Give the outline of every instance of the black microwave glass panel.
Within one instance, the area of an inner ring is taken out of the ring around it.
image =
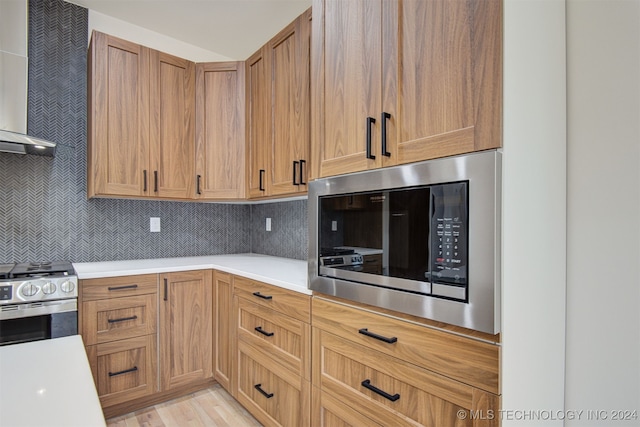
[[[320,197],[319,239],[318,243],[320,257],[328,257],[352,249],[355,253],[363,255],[364,261],[356,270],[353,265],[332,265],[332,268],[353,270],[365,273],[424,282],[432,282],[464,286],[467,282],[467,241],[468,215],[467,182],[453,183]]]

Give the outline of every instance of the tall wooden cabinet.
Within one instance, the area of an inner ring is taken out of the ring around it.
[[[313,177],[329,176],[493,148],[501,146],[502,53],[501,48],[502,1],[498,0],[469,1],[375,0],[328,1],[314,0],[312,31],[312,117]]]
[[[269,196],[292,195],[306,192],[309,172],[310,116],[310,9],[292,22],[247,60],[247,125],[248,159],[247,178],[248,196],[252,198]]]
[[[214,376],[217,382],[231,394],[235,396],[236,392],[235,379],[234,373],[235,369],[236,330],[233,311],[233,275],[220,271],[213,271],[213,296],[214,300],[213,309],[213,322],[214,326],[213,335],[213,364]]]
[[[174,272],[160,275],[159,327],[160,357],[160,377],[162,390],[169,390],[212,377],[212,274],[210,270],[198,270],[194,271]]]
[[[160,52],[105,34],[94,31],[89,50],[88,196],[156,197],[175,199],[192,198],[194,182],[193,178],[195,110],[193,101],[195,92],[195,63]]]
[[[195,199],[232,199],[245,198],[245,117],[244,104],[245,66],[244,62],[222,62],[196,64],[196,137],[195,141],[196,159],[196,182]]]

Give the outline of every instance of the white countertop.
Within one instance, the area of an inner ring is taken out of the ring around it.
[[[5,346],[0,347],[0,426],[9,427],[30,426],[64,427],[77,426],[106,426],[81,336],[75,335],[66,337]]]
[[[250,254],[240,254],[205,256],[117,261],[81,263],[72,263],[79,278],[85,279],[171,272],[204,269],[214,269],[245,277],[309,295],[313,292],[307,288],[308,267],[306,261],[248,253]]]

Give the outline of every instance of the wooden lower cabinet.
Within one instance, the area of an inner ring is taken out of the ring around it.
[[[107,407],[148,395],[154,392],[156,388],[157,352],[155,335],[147,335],[87,347],[88,358],[102,407]]]
[[[276,363],[260,350],[240,340],[238,344],[238,401],[249,410],[256,419],[265,426],[286,426],[295,427],[308,426],[310,422],[310,383],[300,376]]]
[[[159,331],[160,335],[160,373],[162,390],[168,390],[185,386],[196,381],[207,379],[213,377],[212,360],[212,270],[198,270],[194,271],[174,272],[160,275],[161,294]]]
[[[233,313],[233,277],[231,274],[219,271],[213,271],[213,297],[214,299],[213,310],[214,323],[213,328],[213,361],[214,377],[219,384],[235,397],[237,388],[233,382],[233,376],[235,360],[234,355],[235,354],[236,336],[235,325]]]

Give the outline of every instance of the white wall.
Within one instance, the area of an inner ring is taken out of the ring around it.
[[[198,47],[161,34],[129,23],[89,9],[89,37],[93,30],[95,30],[115,36],[145,46],[195,62],[213,62],[230,61],[231,59],[227,57]]]
[[[640,426],[640,137],[640,2],[636,0],[611,0],[603,1],[567,0],[568,91],[568,244],[566,382],[566,408],[605,411],[608,420],[598,420],[585,414],[581,420],[567,421],[566,426]],[[611,410],[636,410],[636,419],[613,422]]]
[[[502,393],[502,426],[559,426],[564,422],[553,415],[564,409],[565,305],[566,277],[566,134],[565,0],[504,0],[504,137],[503,210]]]

